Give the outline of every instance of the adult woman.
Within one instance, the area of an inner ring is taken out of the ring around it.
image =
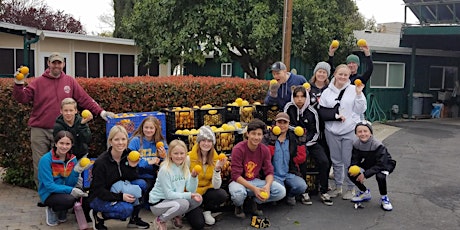
[[[135,162],[131,161],[127,157],[131,150],[127,148],[128,144],[128,135],[126,130],[122,126],[116,125],[109,131],[108,142],[109,146],[108,150],[101,154],[95,162],[92,171],[93,178],[91,183],[89,199],[91,209],[90,216],[92,219],[94,229],[107,229],[104,225],[104,219],[114,219],[125,220],[130,216],[130,220],[128,224],[128,228],[136,227],[139,228],[149,228],[149,224],[141,220],[138,215],[142,205],[133,205],[136,199],[132,194],[124,193],[114,193],[110,191],[113,184],[119,181],[127,181],[134,185],[138,185],[144,192],[147,186],[144,180],[138,179],[137,168],[136,168],[139,161]]]
[[[342,195],[342,186],[345,180],[348,187],[342,198],[345,199],[351,199],[353,195],[353,189],[354,185],[344,173],[344,170],[348,168],[350,164],[353,145],[355,139],[354,130],[355,126],[360,120],[360,115],[366,111],[367,105],[366,98],[362,92],[365,85],[354,86],[350,84],[349,78],[351,73],[349,68],[345,65],[341,63],[336,69],[334,73],[334,77],[326,90],[322,94],[320,102],[320,115],[325,122],[325,134],[330,151],[332,163],[334,171],[334,178],[336,186],[335,190],[331,191],[330,196],[334,197]],[[321,111],[323,107],[332,112],[332,117]],[[339,106],[338,111],[334,109],[338,102]]]
[[[201,194],[203,198],[203,206],[204,212],[192,212],[198,214],[192,218],[188,217],[189,221],[204,219],[205,223],[212,226],[215,222],[215,220],[211,214],[211,211],[215,210],[223,203],[224,203],[228,196],[224,189],[220,188],[222,183],[221,172],[222,166],[225,164],[226,160],[217,160],[218,156],[214,146],[216,142],[216,138],[212,129],[208,126],[202,126],[198,131],[196,143],[189,153],[190,167],[192,169],[197,165],[201,166],[204,172],[198,175],[198,184],[197,193]]]
[[[38,179],[39,183],[38,192],[41,200],[46,206],[46,223],[50,226],[54,226],[67,221],[67,210],[73,207],[76,199],[88,195],[75,185],[77,185],[80,172],[84,170],[73,170],[77,164],[77,158],[70,152],[75,139],[69,131],[61,131],[57,132],[54,138],[55,146],[40,159],[38,167]]]

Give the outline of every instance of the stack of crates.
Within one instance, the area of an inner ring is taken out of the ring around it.
[[[223,107],[214,107],[210,108],[202,108],[198,110],[198,124],[197,129],[202,126],[221,126],[225,121],[225,108]]]
[[[316,164],[315,160],[310,156],[312,155],[307,155],[306,162],[306,166],[307,168],[306,173],[306,177],[305,179],[308,186],[307,190],[310,195],[317,195],[319,190],[319,171],[316,165]]]
[[[141,112],[139,113],[123,113],[117,114],[112,118],[109,117],[106,123],[106,136],[108,137],[111,128],[116,125],[120,125],[124,127],[127,131],[130,138],[134,132],[139,126],[145,118],[149,116],[153,116],[157,118],[160,122],[163,136],[166,136],[166,121],[165,114],[161,112]]]
[[[165,114],[166,118],[167,128],[166,133],[167,133],[166,137],[169,142],[174,139],[173,135],[176,130],[187,129],[193,129],[199,127],[198,114],[197,109],[185,108],[166,108],[161,110]]]

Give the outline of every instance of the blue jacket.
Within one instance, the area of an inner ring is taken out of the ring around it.
[[[305,77],[300,75],[296,75],[289,72],[290,76],[287,81],[287,82],[283,83],[278,90],[278,96],[275,98],[270,96],[270,92],[268,90],[264,103],[268,105],[278,105],[281,109],[285,107],[286,103],[290,102],[291,100],[292,93],[291,88],[293,86],[303,85],[306,81]]]
[[[38,191],[41,201],[43,202],[53,193],[70,194],[72,190],[78,182],[79,173],[78,173],[73,170],[75,165],[77,164],[77,160],[75,156],[69,153],[66,158],[70,160],[65,162],[54,156],[54,148],[50,151],[43,156],[42,156],[39,162],[38,169],[38,180],[39,182]]]
[[[157,165],[149,165],[147,159],[149,158],[156,157],[160,158],[161,163],[164,159],[157,155],[156,142],[149,141],[144,138],[142,142],[142,147],[141,145],[139,136],[134,136],[131,140],[128,146],[129,149],[139,151],[142,157],[138,165],[138,170],[139,178],[146,179],[152,179],[156,178],[157,170],[158,172],[159,166]],[[163,141],[166,152],[168,151],[168,146],[166,142],[167,141]]]

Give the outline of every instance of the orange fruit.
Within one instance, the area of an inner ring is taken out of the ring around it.
[[[19,82],[20,81],[24,79],[24,74],[23,74],[19,72],[19,73],[16,74],[16,78]]]
[[[84,168],[85,167],[89,164],[91,163],[90,159],[85,157],[83,158],[81,158],[80,163],[79,161],[80,166]]]
[[[273,79],[270,81],[270,85],[273,85],[278,83],[278,81],[274,79]]]
[[[235,101],[235,102],[238,106],[242,106],[243,100],[242,98],[237,98]]]
[[[357,41],[357,45],[360,47],[367,46],[367,43],[365,39],[360,39]]]
[[[356,165],[354,165],[350,167],[348,171],[348,173],[352,176],[357,176],[360,172],[360,167]]]
[[[339,41],[337,40],[333,40],[331,43],[331,47],[335,48],[339,47]]]
[[[29,68],[27,66],[23,66],[21,67],[19,72],[25,75],[29,73]]]
[[[163,147],[164,147],[164,143],[160,141],[156,143],[156,147],[157,149]]]
[[[278,126],[274,126],[272,129],[273,134],[276,135],[280,135],[281,131],[280,127]]]
[[[268,199],[268,193],[264,191],[263,190],[260,194],[260,196],[264,199]]]
[[[200,174],[202,171],[202,167],[199,165],[195,165],[193,169],[197,174]]]
[[[218,160],[222,160],[221,161],[226,159],[228,157],[223,153],[222,153],[218,155]]]
[[[83,110],[81,114],[82,118],[86,119],[87,118],[91,115],[91,112],[88,110]]]
[[[357,86],[361,86],[363,84],[361,80],[360,79],[356,79],[354,82],[355,85]]]
[[[140,160],[141,155],[140,154],[138,151],[131,151],[128,156],[128,158],[127,156],[128,160],[135,162],[138,162],[136,161]]]
[[[302,127],[298,126],[297,125],[294,129],[294,133],[298,136],[300,136],[304,135],[304,129]]]
[[[303,85],[304,88],[308,89],[312,86],[307,82],[305,82]]]

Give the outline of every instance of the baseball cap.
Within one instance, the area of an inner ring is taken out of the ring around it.
[[[278,113],[275,119],[275,121],[283,120],[289,122],[290,122],[290,119],[288,114],[283,112],[279,112],[281,113]]]
[[[64,57],[59,54],[61,53],[55,53],[57,52],[53,53],[50,55],[48,60],[51,62],[57,61],[64,62]]]
[[[272,65],[270,69],[272,69],[269,71],[276,71],[285,70],[287,69],[285,64],[279,61],[277,62],[276,62],[273,64]]]

